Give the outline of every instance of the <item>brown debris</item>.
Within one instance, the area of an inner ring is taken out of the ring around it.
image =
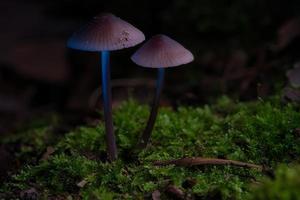
[[[184,158],[172,160],[160,161],[156,161],[152,163],[155,165],[160,166],[164,166],[173,164],[177,166],[181,166],[188,167],[192,166],[209,165],[229,165],[241,167],[250,168],[254,168],[262,171],[263,169],[263,167],[259,165],[237,161],[232,160],[220,159],[212,158],[192,157],[187,157],[189,158]]]
[[[294,137],[295,136],[297,136],[295,137],[300,138],[300,128],[297,128],[293,130]]]
[[[161,194],[159,190],[154,190],[156,191],[153,191],[151,196],[152,198],[152,200],[160,200],[161,198],[160,199],[161,195]]]
[[[166,191],[165,189],[166,194],[174,199],[185,199],[185,195],[183,191],[179,188],[173,185],[169,185],[168,187],[167,185]]]
[[[50,147],[47,147],[46,151],[43,155],[41,159],[43,161],[44,161],[48,160],[51,155],[55,152],[55,150],[52,146],[48,146]]]
[[[197,180],[193,178],[187,178],[182,184],[183,188],[187,188],[185,189],[190,188],[191,188],[197,184]]]
[[[77,186],[80,188],[83,188],[88,182],[88,181],[84,179],[85,180],[83,180],[78,183],[77,182]]]
[[[300,67],[295,68],[291,69],[286,72],[286,75],[289,81],[289,84],[294,88],[299,88],[300,86]]]
[[[20,194],[20,198],[23,200],[37,200],[38,198],[38,193],[36,189],[34,188],[30,188],[30,189],[22,191]]]
[[[290,87],[285,87],[282,92],[282,101],[285,102],[292,102],[299,103],[300,101],[300,90],[295,89]]]

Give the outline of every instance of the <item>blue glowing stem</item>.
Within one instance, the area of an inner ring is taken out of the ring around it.
[[[159,106],[160,98],[162,92],[164,80],[165,69],[163,68],[159,68],[158,70],[158,74],[156,86],[156,91],[151,110],[150,116],[147,123],[146,127],[142,135],[138,144],[138,148],[145,148],[147,145],[151,136],[152,130],[153,130],[157,115]]]
[[[104,106],[104,116],[105,124],[106,138],[107,148],[108,160],[113,161],[117,159],[117,150],[116,141],[114,133],[112,115],[111,87],[110,78],[110,59],[109,61],[110,56],[109,51],[102,51],[101,54],[102,74],[102,90]]]

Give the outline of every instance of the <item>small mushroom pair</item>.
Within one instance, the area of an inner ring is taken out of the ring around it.
[[[132,25],[113,15],[108,13],[97,16],[86,25],[72,35],[67,44],[68,47],[75,49],[94,52],[101,52],[102,78],[102,85],[104,108],[104,114],[106,137],[108,160],[113,161],[117,159],[117,150],[116,141],[113,128],[111,95],[110,72],[109,53],[113,50],[117,50],[134,46],[144,41],[145,37],[143,33]],[[143,45],[131,58],[135,63],[144,67],[158,68],[157,88],[150,115],[146,128],[142,135],[138,144],[138,148],[145,148],[151,135],[154,125],[158,110],[159,101],[164,79],[165,68],[176,66],[188,63],[193,60],[193,54],[175,41],[164,35],[156,35]]]

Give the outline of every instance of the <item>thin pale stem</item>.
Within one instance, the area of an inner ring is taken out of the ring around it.
[[[165,69],[163,68],[159,68],[158,71],[157,83],[155,96],[153,100],[150,116],[147,123],[146,127],[143,133],[137,146],[137,148],[142,149],[146,147],[148,143],[151,136],[152,130],[153,130],[157,115],[159,106],[160,98],[162,92],[164,79]]]
[[[110,56],[109,51],[102,51],[101,54],[102,74],[102,90],[104,106],[104,115],[105,125],[106,137],[107,149],[108,159],[109,161],[113,161],[117,159],[117,150],[116,141],[114,133],[112,115],[112,103],[111,90],[110,69],[110,63],[109,58]]]

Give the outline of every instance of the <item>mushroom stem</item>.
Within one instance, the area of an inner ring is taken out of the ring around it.
[[[117,150],[116,141],[113,128],[112,111],[111,91],[110,74],[110,63],[109,58],[110,56],[109,51],[102,51],[101,54],[102,74],[102,90],[104,106],[104,115],[105,125],[106,137],[107,149],[108,159],[109,161],[113,161],[117,159]]]
[[[157,116],[160,99],[161,94],[162,92],[164,79],[165,69],[163,68],[159,68],[158,70],[158,74],[156,86],[156,92],[155,96],[153,100],[150,116],[148,120],[147,125],[143,133],[137,146],[137,148],[142,149],[146,147],[149,141],[156,119]]]

